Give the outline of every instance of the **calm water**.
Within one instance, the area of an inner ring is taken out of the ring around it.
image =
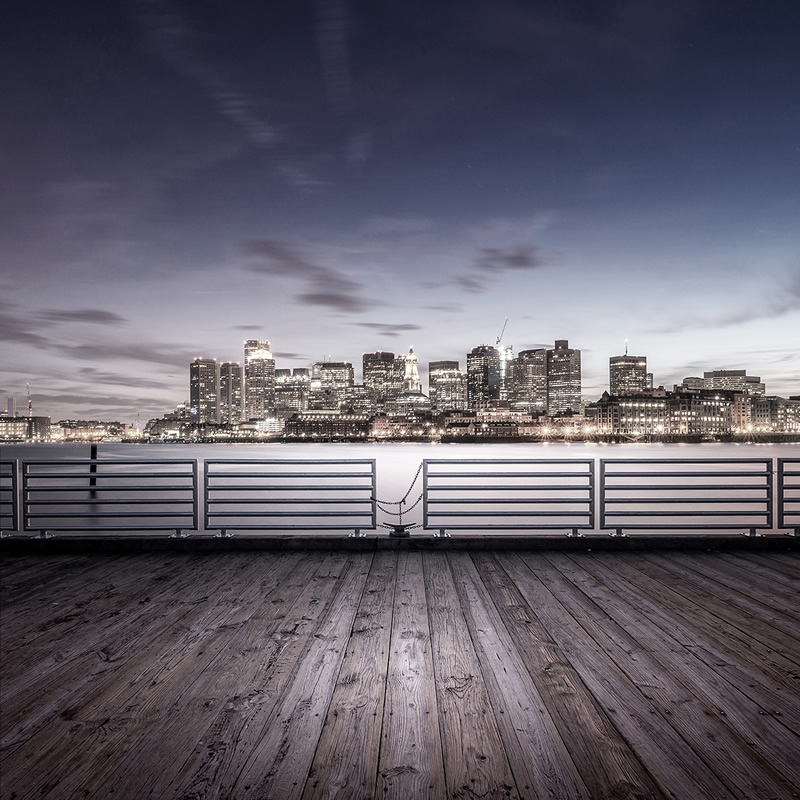
[[[636,444],[558,443],[443,444],[439,443],[412,443],[228,444],[150,444],[101,444],[97,447],[100,460],[143,459],[283,459],[375,459],[377,465],[378,499],[384,501],[397,501],[409,491],[409,504],[418,498],[422,487],[421,477],[412,483],[423,459],[492,459],[547,458],[568,459],[605,458],[719,458],[723,459],[800,457],[800,447],[796,444]],[[3,445],[0,455],[3,459],[36,460],[89,458],[90,447],[85,444],[42,444],[38,445]],[[419,506],[406,517],[406,521],[421,521],[421,507]],[[389,517],[379,514],[379,521],[392,521]]]

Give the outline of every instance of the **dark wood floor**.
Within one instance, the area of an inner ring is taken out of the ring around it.
[[[2,798],[103,798],[500,798],[791,798],[800,797],[800,566],[796,552],[422,552],[386,549],[375,552],[157,552],[111,555],[9,555],[2,566]]]

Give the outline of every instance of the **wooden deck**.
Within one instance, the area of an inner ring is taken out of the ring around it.
[[[0,796],[5,800],[32,798],[400,798],[676,798],[680,800],[800,798],[800,560],[791,552],[471,552],[386,549],[371,552],[347,551],[9,555],[2,566],[2,749]]]

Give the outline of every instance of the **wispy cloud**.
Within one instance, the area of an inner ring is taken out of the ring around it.
[[[89,367],[78,369],[78,374],[84,377],[94,384],[98,383],[103,384],[118,385],[130,387],[132,382],[130,375],[110,372],[104,372],[95,368]],[[172,383],[167,381],[138,377],[135,382],[136,388],[169,389],[172,387]]]
[[[382,336],[391,337],[398,337],[405,332],[421,330],[422,326],[408,323],[404,324],[376,323],[363,322],[361,323],[350,323],[356,326],[375,331]]]
[[[38,318],[44,322],[53,323],[84,323],[100,325],[120,326],[128,323],[125,318],[115,313],[99,309],[78,309],[74,310],[52,309],[46,309],[37,313]]]
[[[200,39],[187,22],[167,0],[139,0],[139,16],[148,37],[158,53],[177,70],[193,80],[204,89],[215,110],[243,131],[249,141],[261,148],[273,147],[280,140],[276,128],[260,116],[256,101],[247,93],[223,77],[220,72],[200,57],[198,43]]]
[[[481,248],[476,260],[476,267],[481,271],[496,273],[514,270],[529,270],[538,269],[547,265],[547,260],[543,257],[538,248],[531,245],[518,245],[513,247],[503,248]]]
[[[765,287],[769,294],[761,301],[753,297],[748,304],[720,312],[716,311],[713,306],[705,306],[701,312],[672,319],[669,325],[661,326],[647,331],[656,334],[668,334],[693,329],[711,329],[726,328],[766,319],[774,319],[800,310],[800,268],[793,271],[776,285]]]
[[[376,307],[385,303],[363,296],[365,286],[340,271],[314,263],[303,255],[298,245],[280,240],[261,239],[244,242],[242,246],[244,254],[253,260],[246,269],[257,274],[286,277],[304,282],[306,288],[295,296],[299,302],[341,312],[356,313]]]

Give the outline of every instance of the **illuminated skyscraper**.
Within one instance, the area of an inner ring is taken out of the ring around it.
[[[418,393],[421,391],[421,383],[418,370],[418,360],[413,348],[410,348],[408,354],[404,357],[402,391]]]
[[[482,345],[472,349],[466,356],[467,372],[467,393],[469,408],[475,408],[500,399],[501,391],[501,374],[499,352],[494,346]]]
[[[349,388],[354,386],[354,371],[351,362],[316,362],[312,367],[310,386],[309,409],[314,410],[339,410],[347,398]]]
[[[309,394],[311,378],[310,370],[306,368],[295,368],[294,370],[286,369],[275,369],[275,410],[278,417],[286,417],[292,414],[306,411],[308,407]]]
[[[275,362],[270,349],[270,342],[266,340],[246,340],[244,346],[245,413],[246,419],[263,419],[274,411]]]
[[[190,365],[190,414],[193,421],[199,424],[219,423],[219,369],[215,359],[196,358]]]
[[[508,393],[510,406],[514,409],[536,414],[546,413],[547,409],[547,385],[547,349],[542,349],[521,351],[516,358],[511,361],[509,370],[510,384]]]
[[[429,393],[431,408],[434,413],[440,413],[453,410],[463,410],[467,408],[467,391],[465,374],[460,370],[459,361],[438,361],[429,363]]]
[[[651,388],[647,370],[646,356],[634,356],[626,354],[624,355],[611,357],[609,361],[609,391],[612,396],[625,396],[642,393]]]
[[[581,350],[568,348],[568,340],[556,340],[554,349],[547,350],[547,406],[548,414],[552,415],[568,411],[580,412],[581,404]]]
[[[395,355],[391,352],[378,351],[373,353],[364,353],[362,357],[363,383],[367,396],[377,412],[384,412],[387,400],[399,392],[395,372]]]
[[[224,424],[236,424],[242,421],[243,413],[243,372],[240,363],[226,362],[220,365],[220,422]]]

